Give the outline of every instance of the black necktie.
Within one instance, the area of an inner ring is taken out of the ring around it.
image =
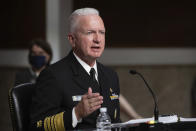
[[[91,80],[92,88],[96,88],[95,89],[97,92],[99,90],[99,86],[98,82],[95,77],[95,73],[96,73],[94,68],[91,68],[90,73]]]
[[[94,82],[96,82],[95,73],[96,73],[94,68],[91,68],[90,73],[91,80]]]

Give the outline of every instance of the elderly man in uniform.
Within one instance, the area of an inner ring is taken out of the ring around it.
[[[31,120],[31,124],[30,126],[31,130],[59,131],[77,129],[96,128],[96,119],[99,113],[99,107],[107,107],[108,113],[111,118],[112,123],[120,122],[120,114],[119,101],[118,97],[120,92],[118,76],[114,71],[109,68],[104,66],[95,59],[99,58],[102,54],[105,46],[105,29],[103,21],[99,15],[99,13],[96,9],[90,8],[84,8],[73,11],[69,19],[69,30],[68,39],[72,47],[72,49],[66,57],[42,71],[37,81],[34,94],[33,93],[31,112],[30,116]]]

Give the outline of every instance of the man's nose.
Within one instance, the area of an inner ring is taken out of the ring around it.
[[[100,34],[96,33],[94,36],[93,41],[94,42],[97,44],[99,44],[101,42],[101,38]]]

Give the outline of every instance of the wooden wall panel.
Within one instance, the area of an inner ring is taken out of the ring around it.
[[[194,5],[194,0],[188,0],[179,1],[171,0],[173,1],[141,0],[124,0],[120,1],[90,0],[74,0],[74,9],[85,7],[93,7],[99,10],[101,15],[104,20],[106,28],[106,42],[108,47],[196,47],[196,9]]]
[[[45,1],[46,0],[27,0],[29,1],[23,0],[11,0],[7,1],[3,1],[1,5],[1,20],[0,24],[1,28],[1,37],[0,48],[2,49],[6,49],[27,48],[28,46],[29,41],[36,38],[40,38],[45,39],[46,22]]]

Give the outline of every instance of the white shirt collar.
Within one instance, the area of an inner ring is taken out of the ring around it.
[[[86,63],[82,60],[73,52],[74,55],[78,61],[87,72],[90,76],[90,72],[91,68],[94,68],[96,73],[95,74],[96,79],[98,80],[98,75],[97,68],[97,64],[96,60],[94,65],[92,66],[94,67],[91,67]]]

